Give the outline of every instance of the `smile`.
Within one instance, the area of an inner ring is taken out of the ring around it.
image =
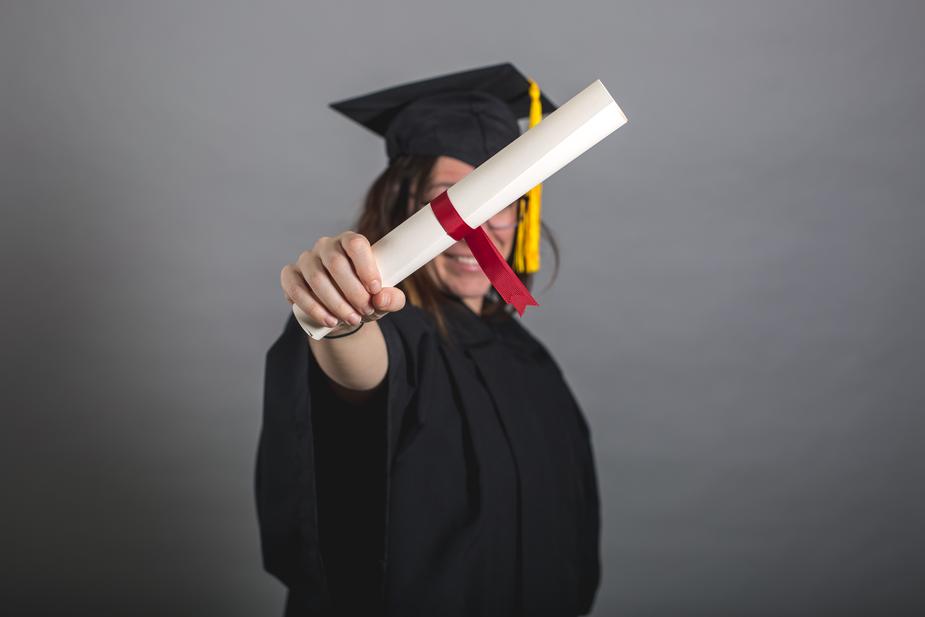
[[[467,256],[445,255],[452,265],[450,266],[451,270],[459,274],[481,274],[481,268],[476,259],[471,256]]]

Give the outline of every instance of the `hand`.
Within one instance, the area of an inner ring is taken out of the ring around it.
[[[363,321],[376,320],[389,313],[400,310],[405,306],[405,295],[400,289],[393,287],[382,288],[380,275],[367,237],[349,230],[333,238],[321,237],[310,251],[301,252],[296,263],[287,264],[281,271],[281,286],[288,302],[297,305],[318,326],[334,327],[339,322],[345,322],[354,326]]]

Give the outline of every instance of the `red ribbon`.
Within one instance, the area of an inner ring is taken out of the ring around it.
[[[461,217],[445,191],[429,204],[438,221],[444,229],[453,239],[466,241],[482,270],[488,277],[494,287],[506,302],[513,305],[521,317],[527,305],[539,305],[522,282],[512,270],[493,242],[482,227],[472,229]]]

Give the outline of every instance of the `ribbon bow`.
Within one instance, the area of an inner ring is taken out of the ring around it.
[[[522,282],[512,270],[493,242],[482,227],[472,229],[461,217],[445,191],[431,202],[431,207],[438,221],[449,236],[458,241],[465,240],[481,268],[505,302],[514,306],[521,317],[527,305],[539,305]]]

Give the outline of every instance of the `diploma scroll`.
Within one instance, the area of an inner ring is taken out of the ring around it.
[[[447,190],[447,195],[459,214],[470,227],[477,228],[494,215],[596,144],[625,123],[627,118],[601,82],[597,80]],[[428,203],[371,247],[380,272],[383,287],[394,286],[454,244],[455,240],[446,233]],[[333,328],[314,326],[299,306],[293,305],[293,310],[301,326],[313,339],[320,340]]]

